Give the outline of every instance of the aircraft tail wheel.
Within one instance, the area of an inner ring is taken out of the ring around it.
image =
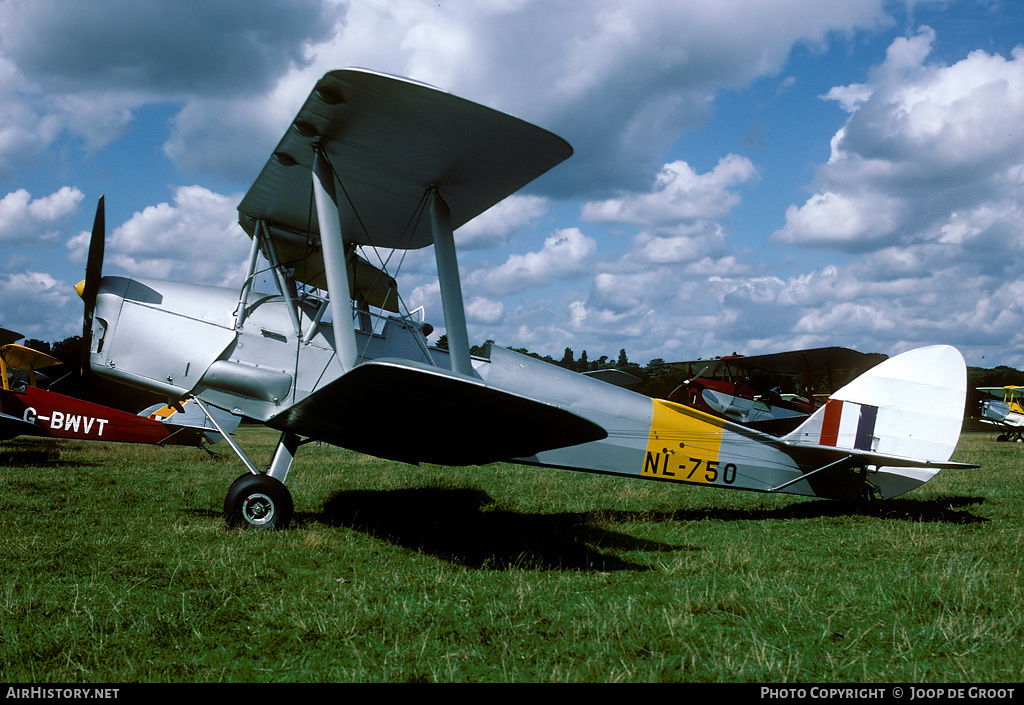
[[[289,491],[282,482],[266,474],[246,473],[232,483],[225,498],[224,514],[229,527],[262,530],[284,529],[289,524],[294,512],[293,501]]]

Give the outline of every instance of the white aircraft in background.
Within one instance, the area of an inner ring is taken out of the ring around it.
[[[1024,387],[1012,385],[1001,387],[979,387],[978,390],[997,398],[987,399],[982,402],[980,409],[981,416],[978,420],[984,423],[996,426],[1003,432],[997,437],[997,441],[1005,441],[1024,442],[1024,407],[1021,402],[1024,398]]]

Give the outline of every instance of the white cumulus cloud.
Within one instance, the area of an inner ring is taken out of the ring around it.
[[[76,212],[84,194],[76,188],[66,186],[45,197],[33,199],[30,193],[24,189],[19,189],[6,195],[0,202],[0,242],[13,243],[17,242],[37,244],[41,241],[55,240],[60,234],[62,225],[66,224],[68,218]]]

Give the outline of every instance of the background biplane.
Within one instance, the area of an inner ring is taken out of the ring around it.
[[[22,435],[67,439],[91,440],[168,445],[194,445],[204,447],[219,440],[220,433],[195,404],[156,405],[136,415],[39,387],[39,370],[51,369],[63,365],[62,361],[46,353],[14,343],[23,336],[0,328],[0,440],[9,440]],[[237,418],[222,413],[222,422],[231,430],[237,425]]]
[[[980,422],[996,426],[1001,432],[996,441],[1005,441],[1024,442],[1024,407],[1022,403],[1024,399],[1024,387],[1013,385],[1008,385],[1003,387],[978,387],[976,390],[997,398],[983,400],[980,405]]]
[[[687,379],[667,396],[670,400],[777,435],[792,431],[804,419],[825,403],[831,393],[844,383],[885,359],[884,355],[863,353],[843,347],[826,347],[747,356],[735,354],[711,359],[669,363],[674,367],[687,370]]]
[[[350,69],[328,73],[318,82],[239,206],[240,226],[253,238],[247,278],[239,290],[102,274],[103,202],[99,205],[82,293],[85,304],[84,339],[90,341],[89,363],[94,371],[132,385],[260,421],[282,433],[266,472],[259,470],[228,433],[224,436],[249,470],[230,486],[223,506],[229,524],[260,528],[285,527],[294,511],[285,482],[299,445],[314,439],[403,462],[463,465],[504,461],[730,488],[837,498],[892,497],[917,487],[943,468],[966,466],[949,461],[960,434],[967,374],[961,354],[947,345],[924,348],[887,360],[843,388],[793,432],[779,438],[666,400],[655,399],[488,343],[476,357],[470,353],[453,231],[569,157],[573,150],[563,139],[534,125],[423,84],[370,71]],[[404,314],[394,278],[370,262],[383,251],[434,247],[448,348],[430,347],[422,318]],[[255,291],[260,256],[272,270],[273,293]]]

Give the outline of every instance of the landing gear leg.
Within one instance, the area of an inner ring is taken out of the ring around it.
[[[283,432],[267,473],[260,472],[229,433],[225,432],[199,399],[195,398],[196,402],[247,468],[248,472],[235,480],[229,488],[224,503],[224,514],[227,525],[232,528],[244,528],[262,530],[285,529],[294,515],[294,504],[290,493],[284,483],[300,442],[299,436],[287,431]]]

